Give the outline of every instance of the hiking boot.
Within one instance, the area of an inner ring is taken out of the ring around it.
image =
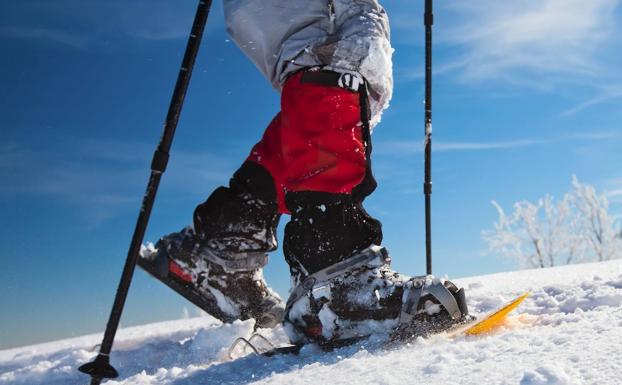
[[[456,288],[451,282],[439,280],[432,277],[407,277],[391,269],[389,253],[381,246],[382,238],[381,224],[364,210],[361,195],[305,191],[286,193],[285,201],[292,217],[285,229],[284,253],[291,269],[293,287],[286,307],[285,322],[286,330],[293,342],[303,342],[314,341],[324,343],[355,339],[377,333],[408,335],[423,335],[427,332],[438,332],[460,322],[467,313],[463,291]]]
[[[364,209],[361,202],[349,194],[336,194],[321,192],[303,191],[305,192],[287,192],[285,199],[287,207],[291,213],[291,220],[286,224],[283,251],[295,281],[299,282],[306,276],[348,258],[374,244],[379,245],[382,240],[382,231],[380,222],[369,215]]]
[[[286,332],[294,343],[315,342],[322,344],[332,344],[338,341],[354,340],[374,334],[385,334],[401,340],[442,332],[469,320],[464,293],[448,280],[437,279],[432,276],[406,277],[391,269],[387,250],[378,246],[373,246],[344,261],[308,276],[293,290],[286,308],[285,320]]]
[[[256,319],[256,327],[272,327],[281,322],[284,308],[283,302],[279,296],[268,287],[263,277],[261,266],[267,262],[268,258],[266,254],[250,253],[231,255],[216,251],[199,243],[192,228],[188,227],[181,231],[162,237],[154,247],[147,247],[143,249],[139,263],[143,268],[209,314],[225,322],[232,322],[237,319],[244,320],[251,318]]]
[[[206,201],[197,207],[194,213],[194,228],[189,227],[161,238],[154,247],[145,247],[137,264],[209,314],[225,322],[255,318],[257,327],[273,327],[282,320],[284,306],[280,297],[268,287],[263,277],[262,269],[268,261],[267,253],[277,248],[275,233],[279,218],[274,182],[268,172],[261,165],[246,161],[229,182],[229,187],[218,187]]]

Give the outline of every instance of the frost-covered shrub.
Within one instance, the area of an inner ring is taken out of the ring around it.
[[[597,194],[593,186],[580,183],[577,177],[573,176],[571,191],[565,194],[561,200],[556,200],[549,194],[534,203],[523,201],[513,204],[514,212],[508,216],[497,202],[492,202],[499,215],[498,222],[494,223],[494,229],[483,231],[482,236],[487,242],[490,250],[514,259],[523,267],[546,267],[588,261],[601,261],[622,257],[622,242],[620,226],[608,212],[609,204],[605,194]]]

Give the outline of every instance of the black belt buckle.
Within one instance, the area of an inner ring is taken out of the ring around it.
[[[361,87],[362,80],[361,76],[353,73],[343,72],[344,73],[339,73],[338,86],[342,88],[350,90],[354,92],[358,92],[360,85]]]
[[[308,70],[303,73],[300,82],[303,83],[313,83],[339,87],[354,92],[358,92],[362,84],[362,77],[354,73],[344,72],[338,72],[327,70]]]

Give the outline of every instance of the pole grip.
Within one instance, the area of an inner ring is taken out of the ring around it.
[[[426,12],[424,15],[424,25],[427,26],[432,26],[434,22],[434,17],[432,13],[431,12]],[[431,6],[430,7],[431,9]]]
[[[424,194],[427,195],[431,195],[432,193],[432,183],[426,183],[428,182],[424,183]]]
[[[151,164],[151,169],[153,172],[164,173],[166,169],[168,163],[169,157],[169,153],[159,149],[154,152]]]

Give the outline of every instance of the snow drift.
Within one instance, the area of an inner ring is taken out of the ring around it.
[[[112,363],[120,372],[122,378],[104,383],[111,385],[133,385],[264,384],[395,384],[414,383],[439,384],[622,384],[622,362],[620,358],[622,337],[622,260],[604,262],[498,274],[454,280],[466,289],[471,312],[476,315],[486,313],[525,291],[532,293],[507,325],[499,332],[492,336],[448,338],[442,335],[421,339],[394,349],[383,350],[372,340],[324,354],[312,346],[304,348],[298,356],[259,357],[251,354],[234,361],[227,361],[225,357],[230,343],[238,336],[250,336],[253,326],[252,320],[225,325],[210,317],[164,322],[119,330],[112,356]],[[90,379],[76,370],[78,366],[94,358],[102,335],[90,335],[82,337],[38,345],[0,351],[0,384],[56,385],[87,384]],[[286,342],[282,330],[261,330],[262,334],[279,343]]]

